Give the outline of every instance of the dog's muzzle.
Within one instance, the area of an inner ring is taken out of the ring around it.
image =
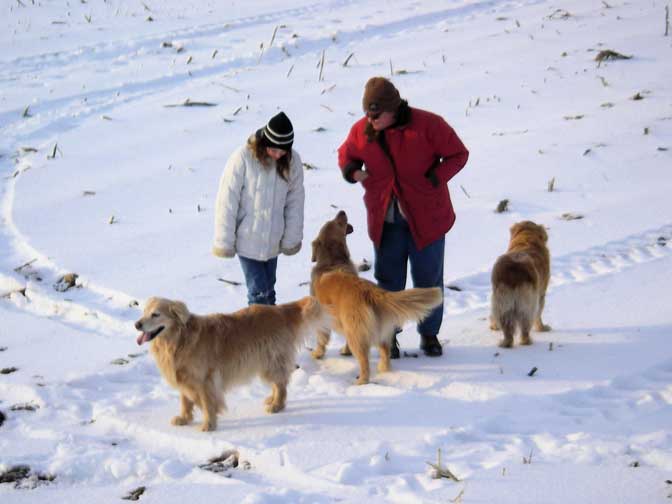
[[[149,332],[142,332],[137,338],[137,345],[141,345],[152,340],[160,334],[165,328],[163,325],[153,331]],[[136,322],[136,328],[141,330],[141,324]]]

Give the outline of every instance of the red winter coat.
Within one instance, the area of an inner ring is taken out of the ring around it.
[[[455,215],[446,183],[463,168],[468,158],[468,151],[454,131],[441,116],[420,109],[410,108],[410,119],[404,124],[387,128],[384,132],[389,151],[394,161],[393,165],[378,142],[374,140],[369,141],[365,133],[367,118],[363,118],[354,124],[346,140],[338,149],[339,165],[348,181],[355,182],[349,177],[357,164],[363,162],[369,175],[362,183],[365,191],[364,202],[367,210],[368,232],[376,247],[380,244],[386,212],[393,194],[397,198],[402,212],[406,216],[416,247],[421,249],[445,235],[454,224]],[[439,184],[435,187],[426,174],[438,157],[442,160],[434,169]]]

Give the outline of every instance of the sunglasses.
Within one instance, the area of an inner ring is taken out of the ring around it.
[[[371,120],[375,120],[379,119],[383,112],[380,107],[377,103],[372,103],[368,106],[368,110],[366,112],[366,117],[370,119]]]

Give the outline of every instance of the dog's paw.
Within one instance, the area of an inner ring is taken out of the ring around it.
[[[552,330],[552,327],[548,325],[544,324],[538,324],[536,325],[535,326],[535,330],[539,332],[548,332]]]
[[[212,422],[205,422],[200,426],[200,431],[205,432],[210,432],[216,430],[216,423]]]
[[[268,396],[270,397],[265,398],[264,403],[265,405],[269,405],[272,404],[273,400],[274,400],[274,396],[272,395]]]
[[[318,348],[314,350],[311,352],[311,356],[315,359],[321,359],[323,358],[325,354],[325,349],[323,348],[319,348],[318,346]]]
[[[267,413],[272,414],[282,411],[285,407],[285,405],[284,404],[272,403],[272,401],[269,405],[268,403],[265,409]]]
[[[520,345],[526,345],[524,346],[531,345],[532,343],[532,339],[528,337],[526,338],[521,336]]]
[[[513,345],[513,340],[503,339],[498,343],[499,347],[504,348],[511,348]]]
[[[171,424],[176,426],[180,426],[187,425],[191,420],[191,419],[180,416],[176,416],[171,419]]]
[[[381,373],[389,372],[391,368],[389,362],[385,361],[379,361],[377,367],[378,372]]]
[[[346,343],[340,350],[340,355],[345,356],[352,356],[352,353],[348,345]]]
[[[365,385],[369,383],[369,379],[367,378],[359,377],[355,383],[357,385]]]

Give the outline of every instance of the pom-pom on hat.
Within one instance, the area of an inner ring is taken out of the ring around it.
[[[364,112],[366,113],[371,112],[375,113],[380,112],[396,112],[401,103],[401,98],[399,92],[394,85],[387,79],[383,77],[373,77],[366,82],[362,103]]]
[[[290,120],[284,112],[280,112],[269,120],[267,124],[257,132],[257,136],[263,136],[269,148],[270,147],[290,151],[292,147],[294,137],[293,126]]]

